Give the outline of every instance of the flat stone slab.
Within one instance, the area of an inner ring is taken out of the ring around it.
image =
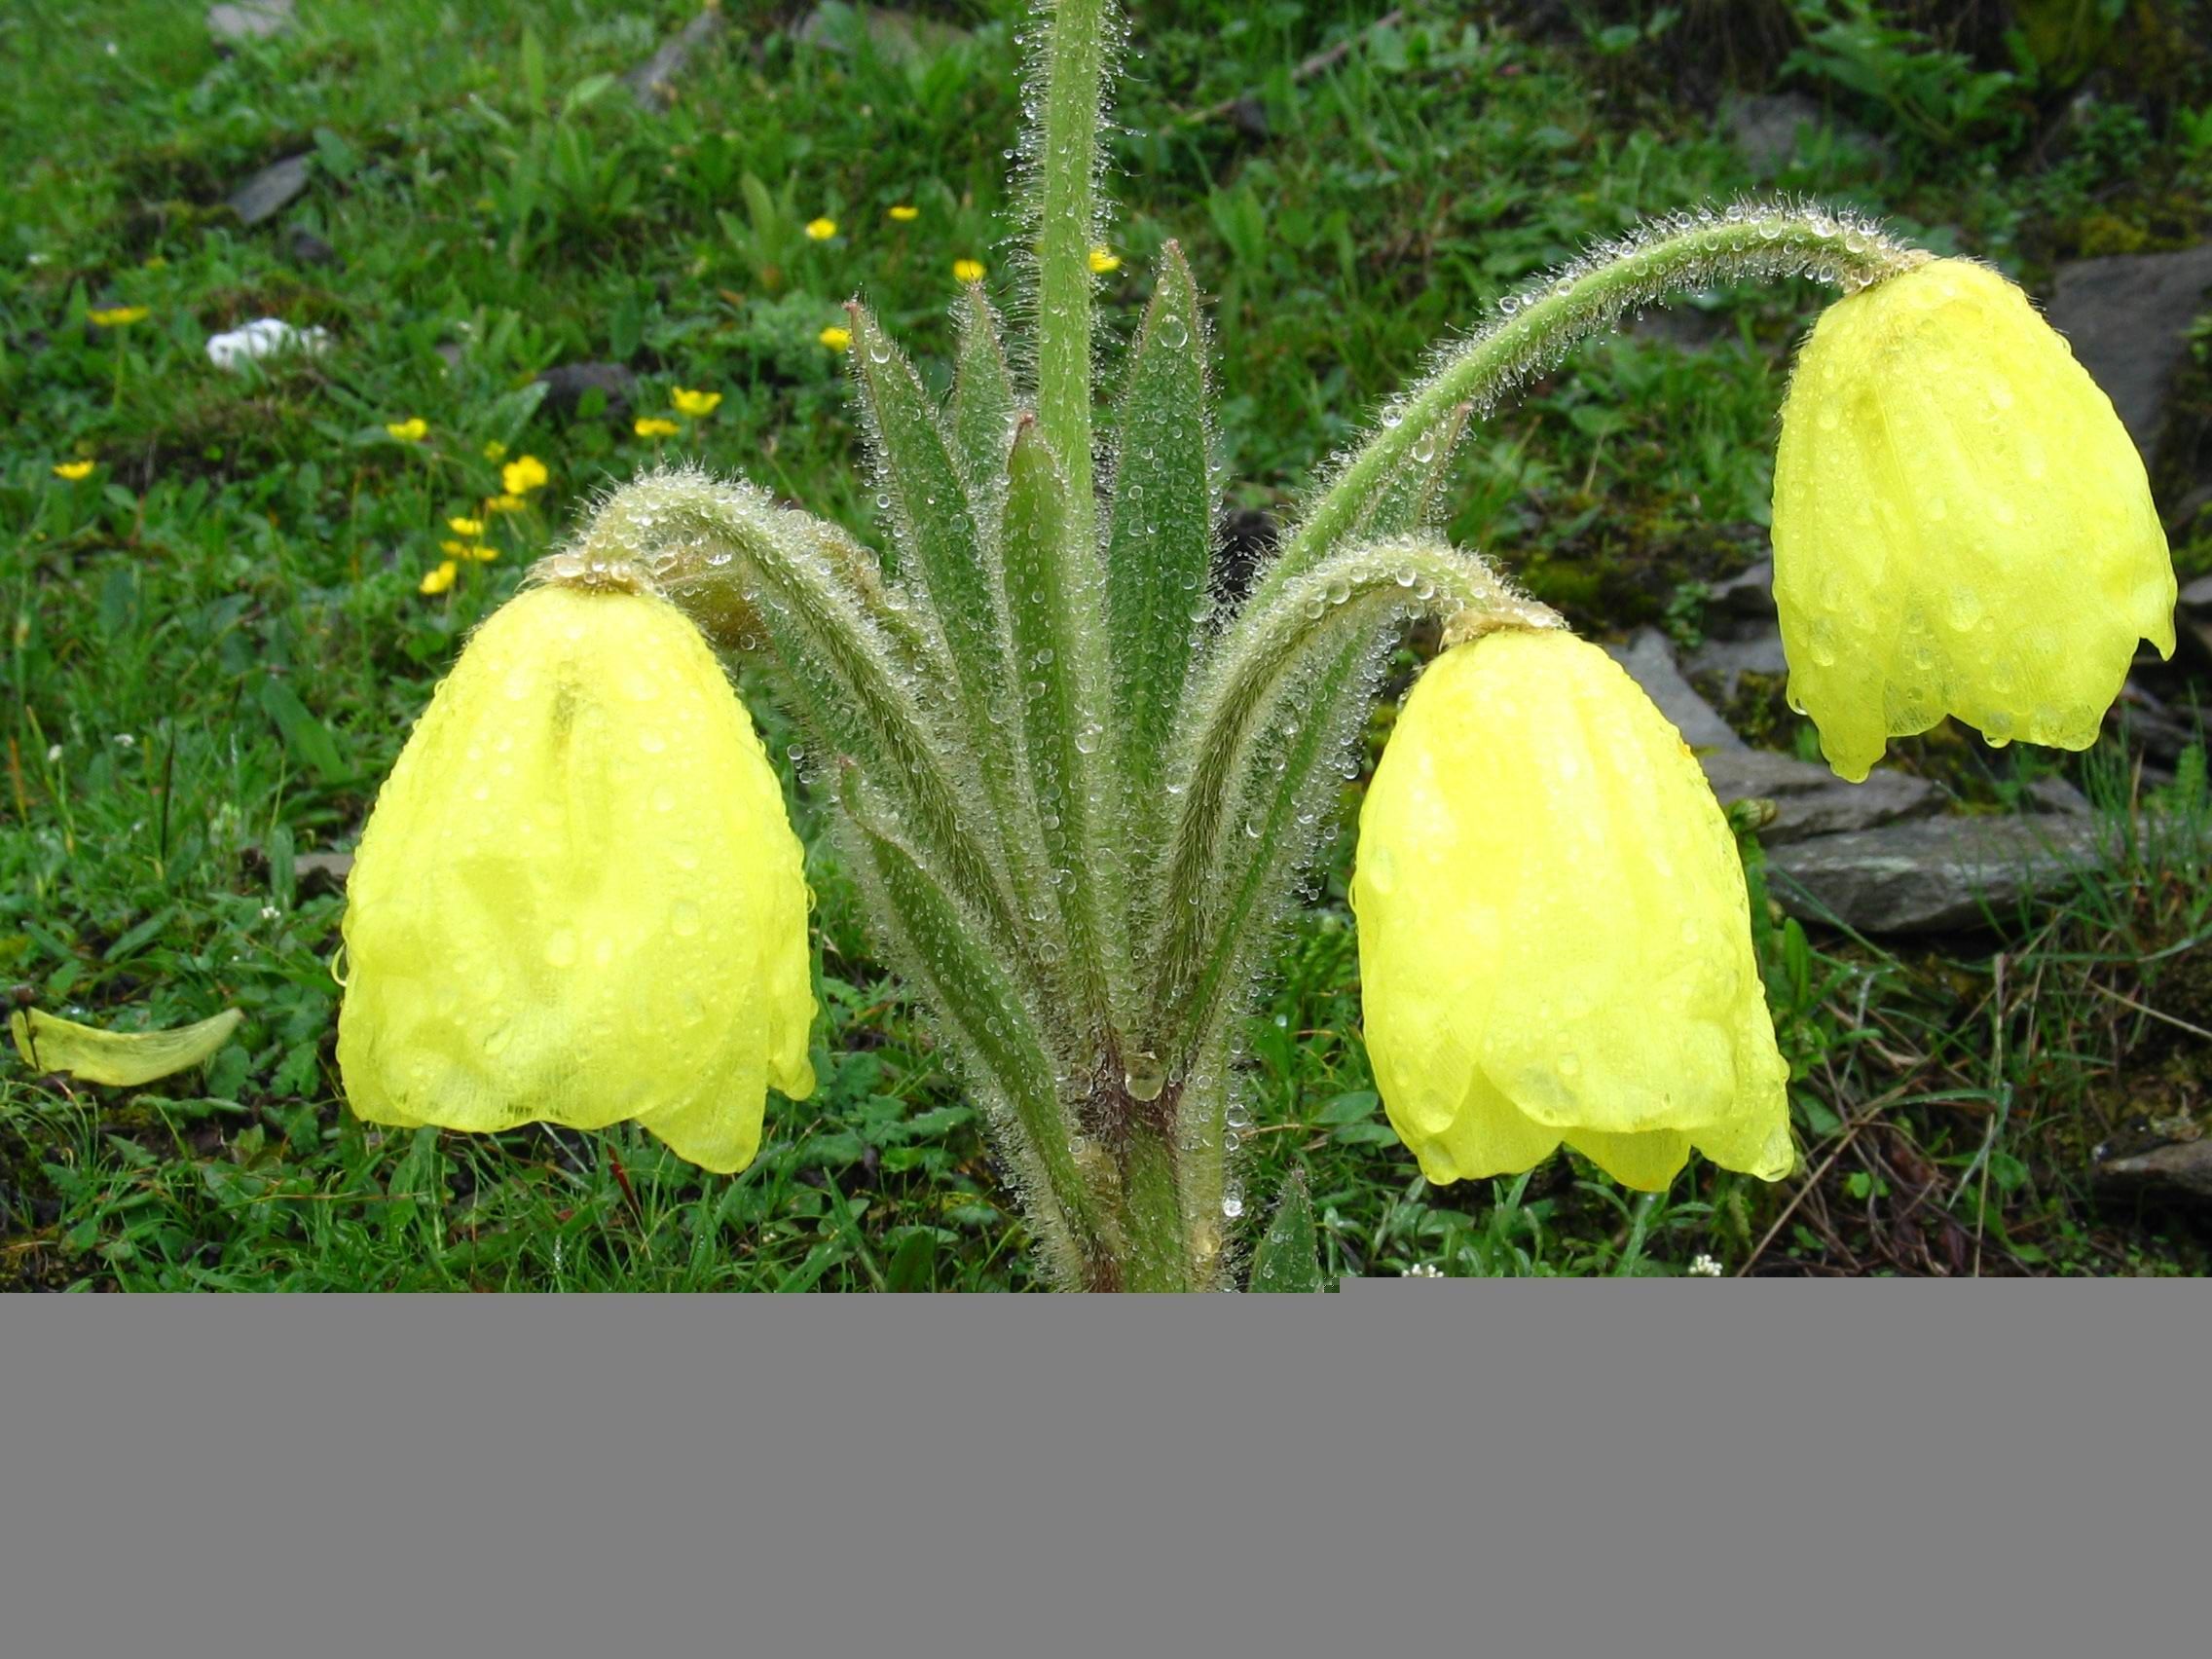
[[[647,61],[623,77],[624,83],[641,105],[653,111],[664,107],[674,99],[673,80],[683,71],[695,51],[720,33],[725,22],[719,10],[710,9],[703,11],[661,46]]]
[[[1722,806],[1746,799],[1771,800],[1776,816],[1759,830],[1761,843],[1769,847],[1871,829],[1901,820],[1937,814],[1946,802],[1941,791],[1927,780],[1905,773],[1876,768],[1862,784],[1848,784],[1826,767],[1767,751],[1741,748],[1715,751],[1698,756]]]
[[[2114,256],[2071,263],[2058,268],[2047,319],[2069,339],[2076,355],[2109,396],[2144,457],[2154,456],[2171,380],[2187,350],[2187,333],[2212,284],[2212,243],[2178,252]]]
[[[1626,644],[1604,646],[1681,733],[1683,741],[1696,751],[1745,748],[1742,739],[1695,691],[1677,666],[1672,643],[1657,629],[1643,628]]]
[[[236,3],[212,5],[207,11],[205,21],[211,36],[219,45],[234,45],[272,37],[289,28],[295,19],[295,0],[240,0]]]
[[[2212,1137],[2168,1143],[2143,1152],[2103,1160],[2094,1164],[2094,1175],[2101,1184],[2121,1189],[2166,1190],[2212,1201]]]
[[[1722,698],[1733,698],[1742,675],[1748,672],[1778,679],[1786,677],[1788,667],[1779,628],[1770,623],[1763,629],[1740,638],[1711,636],[1680,665],[1689,676],[1714,676],[1720,682]]]
[[[311,156],[303,153],[271,164],[251,175],[232,193],[227,202],[244,224],[250,226],[263,222],[281,210],[307,189],[311,175]]]
[[[1774,847],[1767,860],[1770,892],[1791,913],[1813,921],[1839,920],[1860,932],[1879,934],[1909,934],[1979,927],[1989,914],[2003,919],[2026,899],[2066,891],[2083,870],[2102,863],[2104,849],[2095,820],[2066,815],[2032,818],[1951,817],[1815,837]]]
[[[591,362],[557,365],[542,372],[535,379],[546,387],[545,404],[554,413],[564,415],[574,413],[586,393],[597,390],[605,395],[608,412],[618,416],[628,410],[636,387],[636,376],[626,367],[617,363]]]
[[[889,7],[827,0],[814,8],[793,32],[799,43],[843,53],[854,39],[864,36],[881,55],[895,62],[912,61],[937,55],[951,46],[972,38],[968,30],[934,18],[919,17]]]

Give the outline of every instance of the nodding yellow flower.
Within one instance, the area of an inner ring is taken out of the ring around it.
[[[419,417],[387,424],[385,429],[391,438],[405,443],[419,443],[426,437],[428,430],[427,423]]]
[[[1088,267],[1091,272],[1102,275],[1109,274],[1119,269],[1123,261],[1106,246],[1101,244],[1090,248],[1088,258]]]
[[[900,223],[909,223],[917,219],[920,211],[918,206],[903,203],[891,206],[888,210],[888,216],[893,220]]]
[[[956,281],[966,283],[981,281],[986,274],[986,268],[980,261],[971,258],[962,258],[955,261],[952,268],[952,274]]]
[[[349,878],[344,932],[349,970],[339,1023],[337,1062],[353,1112],[371,1122],[490,1132],[538,1119],[589,1129],[634,1119],[683,1158],[718,1173],[741,1169],[756,1155],[768,1087],[801,1098],[814,1087],[807,1047],[813,1013],[802,857],[774,770],[720,664],[682,613],[644,592],[548,585],[527,589],[478,628],[416,726],[375,803]]]
[[[448,521],[449,527],[458,537],[474,538],[482,535],[485,528],[482,520],[470,517],[451,517]]]
[[[507,445],[498,440],[489,440],[482,447],[481,453],[487,461],[496,463],[501,461],[507,454]]]
[[[145,319],[150,313],[149,308],[144,306],[126,306],[114,308],[90,310],[87,316],[93,324],[101,328],[117,328],[127,326]]]
[[[1444,652],[1413,687],[1362,806],[1353,884],[1367,1045],[1387,1117],[1433,1183],[1525,1171],[1567,1143],[1631,1188],[1664,1190],[1694,1148],[1723,1166],[1777,1180],[1794,1161],[1785,1099],[1788,1068],[1778,1052],[1750,932],[1746,882],[1733,836],[1701,769],[1676,730],[1605,652],[1562,631],[1497,631]]]
[[[546,485],[550,475],[544,464],[534,456],[527,454],[503,465],[501,474],[504,493],[509,497],[521,497]]]
[[[831,325],[822,329],[818,336],[819,343],[832,351],[843,351],[849,349],[852,343],[852,333],[847,327]]]
[[[2172,654],[2177,581],[2141,459],[2108,399],[2014,283],[1972,261],[1943,258],[1887,278],[1827,308],[1802,351],[1784,407],[1772,499],[1776,592],[1793,704],[1816,722],[1826,758],[1843,778],[1862,780],[1892,736],[1922,732],[1951,713],[1999,745],[2015,739],[2079,750],[2093,743],[2142,639]]]
[[[835,237],[837,231],[836,221],[825,216],[815,218],[806,225],[805,234],[811,240],[824,241]]]
[[[526,509],[529,503],[522,496],[515,494],[503,494],[487,498],[483,505],[483,511],[488,514],[520,512]]]
[[[669,437],[678,434],[682,429],[678,423],[660,417],[641,417],[634,422],[634,430],[638,436],[651,438]]]
[[[458,573],[458,565],[454,559],[448,558],[423,576],[418,586],[419,593],[427,596],[442,595],[454,586]]]
[[[723,393],[676,387],[672,391],[672,404],[681,415],[696,419],[712,415],[722,400]]]
[[[97,464],[91,459],[54,464],[52,469],[55,476],[67,481],[80,481],[90,476]]]

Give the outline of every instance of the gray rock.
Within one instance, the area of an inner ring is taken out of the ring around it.
[[[2099,1183],[2124,1190],[2169,1190],[2212,1200],[2212,1137],[2168,1143],[2143,1152],[2100,1160],[2093,1170]]]
[[[546,388],[544,403],[555,414],[568,415],[574,413],[586,393],[595,390],[605,394],[608,413],[620,415],[630,407],[637,377],[622,364],[606,362],[556,365],[535,377]]]
[[[294,861],[294,872],[299,891],[305,896],[318,892],[343,893],[355,858],[351,852],[316,852],[298,855]]]
[[[239,3],[213,5],[207,11],[205,24],[217,45],[231,46],[273,37],[290,27],[295,18],[295,0],[239,0]]]
[[[697,49],[720,33],[725,23],[719,10],[710,9],[703,11],[660,47],[650,59],[622,78],[638,102],[645,108],[659,110],[674,99],[673,81],[682,71]]]
[[[2212,242],[2180,252],[2115,256],[2076,262],[2059,267],[2047,313],[2050,322],[2070,339],[2075,354],[2111,398],[2134,441],[2146,457],[2155,455],[2170,381],[2187,349],[2187,332],[2212,283]]]
[[[1809,920],[1837,920],[1864,934],[1907,934],[1980,926],[1987,912],[2003,919],[2024,899],[2065,891],[2083,870],[2102,861],[2103,845],[2095,820],[2067,817],[2027,818],[1955,818],[1891,825],[1850,833],[1820,836],[1776,847],[1768,858],[1769,892],[1791,912]]]
[[[2039,813],[2081,817],[2089,815],[2094,811],[2087,797],[2072,784],[2061,778],[2049,778],[2036,781],[2028,786],[2025,792],[2027,802]]]
[[[1709,752],[1699,758],[1722,806],[1747,798],[1771,801],[1776,815],[1760,829],[1761,843],[1777,847],[1815,837],[1856,831],[1941,811],[1945,797],[1935,785],[1907,773],[1877,769],[1861,785],[1838,779],[1828,768],[1771,752],[1741,748]]]
[[[1773,565],[1770,557],[1757,562],[1739,572],[1711,585],[1708,597],[1709,609],[1734,617],[1771,621],[1778,615],[1773,590]]]
[[[951,24],[881,6],[845,4],[840,0],[827,0],[813,9],[794,30],[793,37],[800,43],[834,52],[849,52],[857,39],[864,38],[884,57],[899,62],[920,60],[972,38],[968,31]]]
[[[1742,740],[1693,689],[1677,666],[1671,642],[1655,628],[1641,629],[1626,645],[1604,646],[1681,733],[1683,741],[1696,751],[1744,748]]]
[[[285,245],[289,256],[297,263],[310,266],[335,266],[341,261],[335,248],[321,238],[302,228],[295,228],[288,235]]]
[[[1833,123],[1820,103],[1800,93],[1732,95],[1723,100],[1720,113],[1735,143],[1754,173],[1771,177],[1799,155],[1805,131],[1825,131],[1879,159],[1886,157],[1886,146],[1871,134]]]
[[[306,190],[311,176],[311,156],[303,153],[282,159],[260,169],[249,177],[232,193],[226,201],[246,226],[253,226],[275,215]]]
[[[1770,622],[1764,628],[1742,637],[1710,637],[1683,660],[1682,667],[1693,679],[1712,675],[1719,681],[1721,697],[1724,701],[1735,696],[1741,675],[1748,672],[1773,678],[1784,678],[1788,670],[1780,631]]]
[[[2178,599],[2179,608],[2186,612],[2200,614],[2212,614],[2212,574],[2194,579],[2180,588]]]

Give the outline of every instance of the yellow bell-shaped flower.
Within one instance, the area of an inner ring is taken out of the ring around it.
[[[2013,283],[1970,260],[1930,261],[1835,303],[1822,315],[1801,354],[1784,406],[1773,499],[1774,576],[1793,705],[1817,722],[1825,755],[1842,777],[1862,780],[1892,736],[1923,732],[1950,712],[1999,744],[2017,739],[2076,750],[2091,745],[2142,638],[2171,655],[2176,579],[2141,460],[2107,397]]]
[[[354,1112],[375,1122],[488,1132],[541,1119],[587,1129],[634,1118],[683,1158],[719,1173],[744,1168],[756,1154],[769,1084],[796,1098],[813,1089],[807,1041],[813,1014],[802,858],[772,765],[719,664],[684,616],[659,598],[619,588],[548,585],[524,591],[476,631],[405,745],[365,827],[349,882],[344,937],[348,969],[337,1053]]]
[[[1388,1119],[1434,1183],[1528,1170],[1566,1142],[1631,1188],[1664,1190],[1695,1148],[1719,1164],[1773,1180],[1792,1167],[1786,1081],[1751,941],[1745,878],[1731,832],[1697,762],[1668,720],[1604,650],[1563,632],[1500,631],[1449,649],[1428,668],[1408,698],[1362,807],[1352,898],[1357,919],[1366,1040]]]

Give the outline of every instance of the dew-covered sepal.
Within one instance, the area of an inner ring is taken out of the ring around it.
[[[1862,780],[1893,735],[1917,734],[1952,713],[1998,744],[2017,739],[2076,750],[2092,744],[2142,639],[2171,654],[2176,579],[2142,461],[2106,396],[2014,283],[1971,260],[1947,259],[1923,264],[1837,302],[1823,314],[1800,357],[1783,412],[1773,502],[1776,588],[1793,703],[1816,721],[1826,757],[1842,777]]]
[[[372,1122],[489,1132],[541,1120],[588,1129],[634,1118],[685,1159],[719,1173],[746,1167],[757,1151],[768,1086],[797,1098],[812,1091],[807,889],[778,780],[748,716],[695,627],[662,599],[618,583],[528,588],[478,629],[405,745],[365,829],[349,882],[344,933],[348,969],[337,1055],[354,1112]]]
[[[1359,939],[1365,1037],[1390,1123],[1435,1183],[1528,1170],[1566,1142],[1632,1188],[1663,1190],[1695,1148],[1719,1164],[1773,1180],[1792,1167],[1786,1081],[1750,936],[1746,882],[1732,835],[1701,769],[1674,727],[1605,652],[1564,632],[1504,629],[1440,655],[1411,692],[1365,799],[1351,894]]]

